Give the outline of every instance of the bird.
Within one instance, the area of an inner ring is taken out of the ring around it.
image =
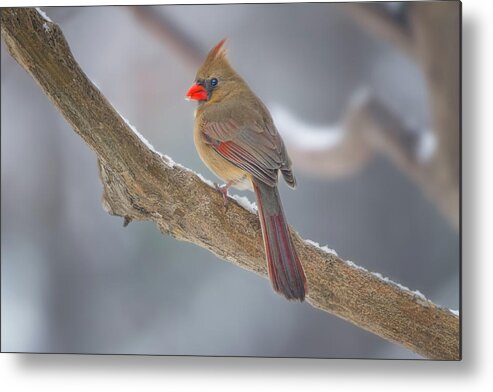
[[[227,201],[227,190],[231,187],[241,190],[250,190],[255,191],[269,275],[274,291],[293,301],[303,301],[308,292],[306,277],[292,240],[283,209],[277,185],[280,173],[288,186],[294,189],[297,185],[292,169],[292,164],[283,141],[266,106],[249,87],[245,81],[231,66],[228,59],[223,39],[211,49],[203,63],[197,71],[194,82],[186,94],[186,99],[199,102],[195,111],[193,138],[198,154],[207,167],[226,184],[216,187]]]

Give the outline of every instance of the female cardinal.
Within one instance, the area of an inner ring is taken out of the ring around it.
[[[294,189],[296,183],[291,168],[291,163],[282,140],[265,105],[250,89],[242,78],[236,73],[227,60],[222,39],[210,52],[197,73],[195,82],[186,94],[187,99],[198,101],[198,107],[195,113],[194,139],[197,151],[208,168],[227,183],[220,189],[225,198],[228,187],[255,190],[270,278],[274,289],[289,299],[303,301],[307,290],[306,278],[292,242],[288,229],[277,187],[278,175],[280,171],[288,185]]]

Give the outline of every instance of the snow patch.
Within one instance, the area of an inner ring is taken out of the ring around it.
[[[425,130],[420,133],[417,144],[416,149],[416,157],[420,163],[425,163],[429,161],[432,157],[437,147],[437,139],[435,133],[431,130]]]
[[[171,168],[176,167],[182,167],[182,166],[178,164],[170,157],[168,155],[162,154],[158,152],[162,159],[166,161],[166,165]]]
[[[36,9],[39,14],[40,14],[42,18],[49,22],[53,22],[52,23],[54,22],[49,18],[45,12],[38,7]],[[49,27],[48,28],[49,30]],[[46,31],[46,28],[45,29]]]
[[[116,111],[122,119],[126,124],[133,132],[146,146],[150,150],[160,156],[163,161],[167,166],[171,168],[176,167],[180,167],[190,171],[190,170],[174,162],[172,158],[166,155],[161,153],[155,149],[151,143],[137,130],[135,126],[134,126],[115,108]]]
[[[160,154],[152,145],[136,128],[123,116],[117,111],[121,118],[123,119],[126,124],[139,138],[149,149],[156,153],[160,155]]]
[[[257,208],[256,204],[251,202],[246,196],[232,195],[228,196],[235,200],[238,204],[249,211],[253,213],[257,213]]]
[[[167,165],[172,168],[175,167],[183,168],[186,169],[181,165],[177,163],[169,156],[165,154],[160,154],[163,159],[166,160]]]
[[[457,316],[461,315],[460,314],[459,310],[448,309],[450,312]]]
[[[371,272],[372,275],[385,282],[396,286],[400,288],[401,290],[406,291],[411,293],[415,296],[425,301],[429,300],[418,290],[411,291],[409,288],[398,283],[393,281],[387,277],[382,276],[380,273],[375,272]]]
[[[91,83],[101,92],[102,91],[98,84],[96,83],[94,79],[90,78]],[[121,115],[119,112],[120,116],[121,116]]]
[[[202,181],[203,182],[212,188],[215,188],[215,184],[210,180],[206,178],[201,174],[197,172],[195,172],[189,169],[186,169],[192,172],[199,177]]]
[[[377,272],[371,272],[367,270],[367,269],[356,264],[351,261],[347,260],[343,260],[346,264],[353,268],[366,272],[370,273],[377,278],[382,281],[395,286],[402,290],[412,294],[414,296],[419,298],[424,301],[430,301],[418,290],[411,290],[407,287],[388,278],[383,276]]]
[[[340,126],[314,126],[306,123],[293,116],[286,108],[274,103],[271,107],[271,113],[276,126],[287,145],[291,145],[301,149],[313,151],[320,151],[333,148],[343,140],[344,136],[344,129]]]
[[[351,267],[365,272],[370,272],[367,269],[361,266],[360,266],[349,260],[343,260],[347,265]]]
[[[337,252],[326,245],[322,246],[318,243],[314,241],[307,239],[303,241],[327,253],[337,256]]]

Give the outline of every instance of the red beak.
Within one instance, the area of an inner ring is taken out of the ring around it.
[[[202,86],[198,84],[195,84],[191,86],[186,95],[186,99],[189,100],[199,100],[197,101],[203,100],[207,100],[208,98],[208,94],[206,89]]]

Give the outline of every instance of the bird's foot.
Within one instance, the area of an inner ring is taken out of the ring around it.
[[[232,184],[232,182],[230,181],[225,184],[221,185],[219,185],[216,183],[214,183],[216,190],[222,194],[223,198],[223,203],[225,208],[227,207],[228,201],[228,190]]]

